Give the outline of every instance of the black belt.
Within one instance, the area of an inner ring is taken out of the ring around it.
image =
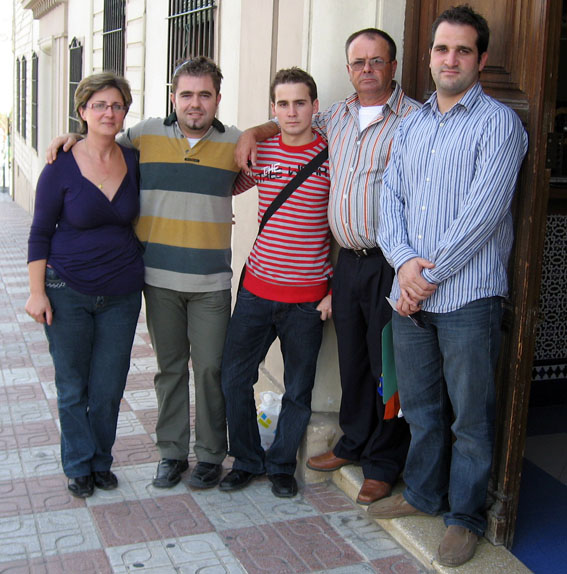
[[[359,258],[372,256],[376,255],[380,255],[383,253],[379,247],[373,247],[375,248],[352,249],[347,249],[347,251],[352,253]]]

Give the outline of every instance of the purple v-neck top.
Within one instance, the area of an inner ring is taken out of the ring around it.
[[[60,151],[55,162],[45,166],[39,178],[36,191],[35,210],[28,243],[28,262],[44,259],[72,289],[87,295],[123,295],[142,289],[144,278],[142,255],[143,249],[134,232],[132,223],[139,213],[139,194],[138,171],[136,151],[121,147],[127,167],[127,173],[116,194],[111,201],[90,181],[83,177],[72,153]]]

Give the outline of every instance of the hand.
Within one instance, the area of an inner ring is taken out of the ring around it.
[[[321,314],[321,320],[325,321],[326,319],[331,318],[332,314],[332,298],[331,294],[327,294],[320,302],[316,308]]]
[[[63,151],[67,152],[79,141],[83,138],[79,134],[69,133],[59,136],[55,137],[50,143],[46,151],[46,161],[50,164],[54,162],[57,156],[58,151],[61,146],[63,147]]]
[[[398,300],[396,306],[396,310],[400,315],[405,317],[409,315],[413,314],[417,312],[421,309],[421,305],[414,304],[412,300],[408,298],[407,293],[402,289],[401,294]]]
[[[52,309],[47,294],[43,293],[41,294],[31,294],[28,299],[25,306],[25,312],[38,323],[46,323],[51,326],[53,317]]]
[[[257,149],[256,138],[251,128],[243,132],[239,138],[235,150],[235,161],[240,169],[247,174],[250,174],[250,166],[255,166],[257,158]]]
[[[422,275],[423,268],[431,269],[435,267],[434,263],[419,257],[415,257],[405,262],[399,269],[397,273],[398,280],[402,294],[401,299],[408,305],[407,309],[416,309],[410,312],[415,312],[421,308],[421,303],[435,292],[437,285],[428,282]],[[404,310],[403,302],[398,301],[398,303]]]

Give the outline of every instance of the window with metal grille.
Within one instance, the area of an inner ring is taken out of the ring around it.
[[[21,105],[21,63],[19,57],[16,61],[16,114],[15,121],[16,129],[19,134],[20,131]]]
[[[27,119],[26,115],[27,105],[27,61],[24,55],[21,60],[21,104],[20,106],[21,110],[20,135],[25,139],[27,135]]]
[[[74,97],[76,89],[82,78],[83,48],[80,42],[74,37],[69,47],[69,91],[68,114],[68,118],[69,132],[76,133],[80,131],[80,125],[74,111]]]
[[[120,75],[124,74],[125,7],[125,0],[104,0],[103,48],[103,69],[107,71],[112,71]]]
[[[168,114],[172,110],[169,96],[171,84],[170,80],[176,67],[184,61],[193,57],[201,55],[214,58],[214,30],[215,0],[169,0],[168,35],[167,90],[166,97]]]
[[[35,51],[32,55],[31,63],[32,67],[31,78],[31,145],[37,152],[38,146],[38,57]]]

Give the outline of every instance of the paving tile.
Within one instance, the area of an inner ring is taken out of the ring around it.
[[[39,400],[22,403],[16,403],[8,405],[11,418],[13,424],[23,424],[42,421],[46,421],[52,419],[52,415],[47,401],[43,399]]]
[[[36,514],[37,527],[42,548],[42,552],[44,556],[73,552],[98,549],[102,547],[92,516],[86,507],[77,509],[56,511]]]
[[[60,445],[60,435],[58,427],[53,420],[43,420],[45,421],[32,422],[14,425],[13,427],[18,447],[22,448],[31,449],[48,445]]]
[[[39,447],[27,448],[19,448],[19,452],[23,474],[26,477],[31,477],[51,475],[61,471],[60,458],[60,445],[58,444],[44,445]]]
[[[127,411],[123,410],[130,407],[122,400],[121,409],[119,415],[117,427],[117,436],[125,436],[145,434],[146,432],[143,425],[137,418],[135,413],[129,410]]]
[[[119,546],[167,538],[184,536],[213,531],[213,526],[188,494],[183,495],[171,496],[90,507],[106,546]]]
[[[158,462],[160,458],[154,442],[149,436],[140,434],[131,436],[117,437],[112,451],[115,466],[138,464],[143,464],[151,462]]]
[[[124,398],[129,404],[133,411],[140,410],[157,409],[157,399],[153,385],[151,389],[127,390],[124,393]]]
[[[260,525],[299,518],[315,516],[317,512],[311,505],[306,502],[300,492],[296,497],[289,499],[275,498],[271,491],[271,483],[265,478],[255,480],[249,487],[232,493],[222,492],[217,489],[193,491],[192,495],[205,514],[219,531],[227,529]]]
[[[7,574],[112,574],[112,570],[108,558],[103,550],[94,550],[33,559],[29,561],[24,561],[0,564],[0,574]]]
[[[426,569],[415,559],[406,553],[405,554],[386,558],[378,559],[371,562],[377,574],[427,574],[431,570]]]
[[[111,548],[106,550],[115,573],[120,574],[134,571],[140,568],[144,573],[157,574],[179,573],[228,574],[244,574],[245,572],[238,562],[230,552],[216,533],[207,533],[173,539],[167,539],[123,547]]]
[[[38,381],[37,383],[29,383],[14,385],[9,385],[5,386],[6,398],[10,405],[13,405],[26,402],[39,401],[45,400],[45,396],[41,385]]]
[[[368,560],[372,560],[401,554],[402,550],[389,534],[382,529],[375,521],[368,518],[365,511],[356,509],[351,509],[350,511],[340,512],[326,515],[326,519],[336,530],[341,532],[342,536]]]
[[[33,367],[4,368],[0,369],[0,384],[11,385],[33,383],[39,382],[36,371]]]
[[[29,477],[24,480],[27,490],[29,499],[31,503],[34,513],[40,513],[86,507],[85,499],[80,499],[72,496],[67,488],[68,480],[59,468],[59,473],[53,475],[37,477]]]
[[[343,567],[363,562],[362,556],[341,538],[339,534],[320,516],[313,517],[224,531],[220,533],[229,548],[238,558],[249,574],[270,572],[272,574],[315,572],[321,570],[325,571],[332,568]]]
[[[303,488],[303,494],[306,500],[322,513],[335,512],[342,510],[351,510],[353,506],[351,499],[342,491],[337,488],[334,484],[324,483],[318,483],[320,484],[308,485]]]

